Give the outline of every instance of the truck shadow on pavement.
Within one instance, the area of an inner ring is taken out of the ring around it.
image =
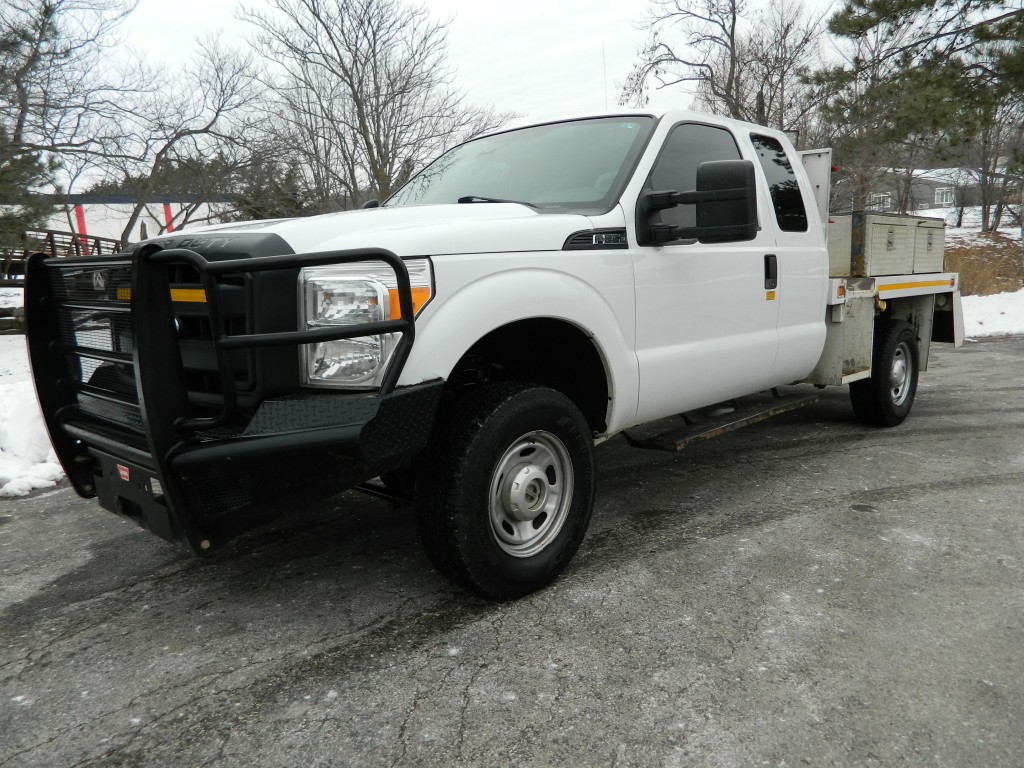
[[[90,529],[97,532],[87,544],[88,560],[56,578],[49,586],[0,613],[5,635],[32,630],[42,612],[57,616],[60,631],[81,631],[97,620],[133,626],[141,620],[149,633],[179,637],[182,643],[270,632],[291,638],[297,647],[317,647],[344,667],[350,654],[382,653],[397,645],[426,643],[460,625],[507,609],[479,598],[438,576],[419,547],[411,507],[349,492],[244,536],[208,560],[195,559],[113,517]],[[827,487],[829,466],[841,451],[853,451],[885,434],[853,425],[845,398],[832,396],[804,410],[674,454],[639,451],[614,440],[597,449],[598,499],[591,528],[576,558],[562,578],[527,601],[556,603],[577,585],[608,579],[610,574],[659,552],[699,545],[701,541],[810,511],[807,499],[790,490],[810,476]],[[878,493],[838,494],[836,510],[875,503]]]
[[[449,582],[435,572],[418,544],[412,508],[349,491],[327,502],[304,509],[243,536],[209,559],[196,559],[95,508],[87,561],[58,577],[48,588],[0,613],[10,629],[31,624],[41,604],[66,608],[83,601],[102,601],[113,613],[130,612],[142,605],[159,606],[165,614],[189,617],[214,607],[222,615],[236,615],[248,621],[262,610],[311,614],[333,626],[332,614],[355,616],[344,631],[357,631],[372,614],[374,623],[401,607],[405,622],[418,608],[428,612],[444,608],[456,623],[497,608]],[[597,449],[598,497],[591,529],[568,572],[541,594],[554,600],[569,581],[592,578],[603,570],[647,557],[654,548],[672,548],[800,511],[796,505],[751,503],[737,489],[756,487],[758,475],[787,473],[787,463],[822,454],[822,445],[835,442],[838,430],[850,446],[876,433],[851,426],[844,399],[831,398],[808,409],[675,454],[630,449],[619,437]]]

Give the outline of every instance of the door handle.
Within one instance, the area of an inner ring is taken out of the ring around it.
[[[778,283],[778,268],[776,255],[769,254],[764,256],[764,273],[765,281],[764,285],[766,290],[776,290]]]

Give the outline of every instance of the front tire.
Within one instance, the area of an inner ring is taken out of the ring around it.
[[[442,573],[492,599],[514,599],[546,586],[564,569],[582,542],[592,511],[594,478],[592,441],[588,424],[576,406],[565,395],[547,388],[515,383],[485,384],[460,399],[444,414],[419,470],[417,524],[427,554]]]
[[[909,414],[916,394],[919,370],[918,361],[918,339],[912,327],[904,321],[881,322],[876,326],[872,363],[872,377],[850,384],[851,402],[856,416],[861,422],[873,425],[890,427],[901,424]]]

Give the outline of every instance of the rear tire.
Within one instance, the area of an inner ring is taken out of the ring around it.
[[[881,322],[876,325],[872,363],[872,377],[850,384],[851,403],[856,416],[862,423],[889,427],[899,425],[909,415],[916,393],[919,372],[918,359],[918,339],[912,327],[904,321]]]
[[[548,584],[565,568],[583,539],[592,511],[594,478],[592,438],[586,420],[570,399],[552,389],[516,383],[483,384],[454,404],[444,415],[419,467],[417,525],[426,553],[443,574],[492,599],[505,600],[521,597]]]

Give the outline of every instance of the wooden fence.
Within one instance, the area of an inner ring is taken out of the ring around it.
[[[40,252],[56,257],[80,257],[106,255],[116,253],[122,249],[120,241],[114,239],[50,230],[30,230],[23,233],[21,245],[0,247],[0,287],[20,287],[24,286],[25,263],[29,255]]]

